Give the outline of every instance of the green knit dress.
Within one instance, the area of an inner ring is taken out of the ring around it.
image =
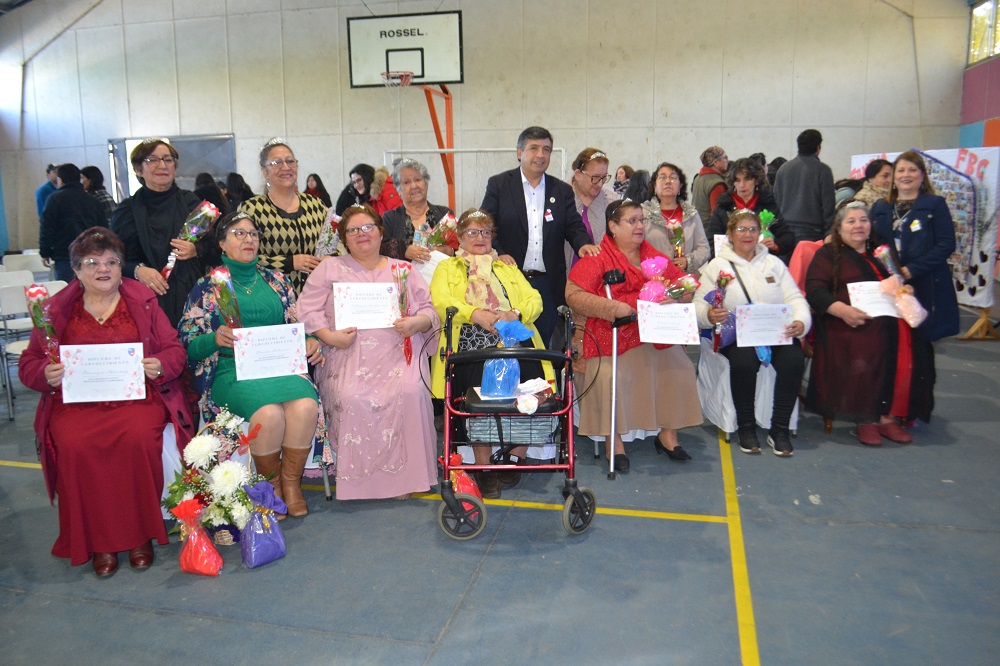
[[[188,357],[193,360],[201,360],[218,351],[219,359],[211,390],[212,400],[221,407],[225,406],[233,413],[248,420],[257,410],[266,405],[281,403],[302,398],[317,400],[317,393],[311,381],[299,376],[289,376],[237,381],[235,363],[231,349],[221,349],[216,345],[214,332],[194,338],[188,348]],[[222,262],[229,268],[242,321],[245,327],[286,324],[281,299],[257,271],[257,263],[240,263],[223,256]]]

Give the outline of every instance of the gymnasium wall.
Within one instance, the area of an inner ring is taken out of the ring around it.
[[[351,90],[348,83],[346,20],[349,16],[462,9],[465,47],[465,84],[451,86],[455,99],[456,148],[511,147],[511,155],[475,165],[463,158],[460,180],[480,180],[480,172],[513,167],[515,135],[528,124],[545,124],[570,157],[589,144],[607,151],[613,163],[648,169],[661,160],[675,161],[693,176],[702,148],[720,143],[733,158],[755,152],[793,157],[796,134],[807,126],[819,128],[825,136],[822,157],[838,176],[847,174],[852,153],[957,146],[969,16],[966,0],[546,0],[435,0],[402,2],[331,0],[36,0],[0,18],[0,173],[11,248],[38,245],[33,195],[48,162],[107,165],[106,139],[125,136],[232,133],[236,135],[238,168],[256,190],[262,186],[256,159],[261,142],[275,135],[287,137],[300,161],[301,187],[308,172],[319,172],[334,195],[347,181],[347,168],[360,161],[380,165],[384,148],[433,147],[434,141],[423,97],[416,88],[407,92],[403,109],[391,109],[385,90]],[[432,172],[431,201],[447,202],[439,161],[425,159]],[[467,182],[457,203],[460,209],[476,203]]]

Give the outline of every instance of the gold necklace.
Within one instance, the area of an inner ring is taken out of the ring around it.
[[[253,281],[249,287],[242,284],[238,282],[235,278],[231,276],[233,282],[239,286],[245,291],[247,295],[252,295],[252,289],[256,284],[260,275],[259,273],[255,272],[255,276]]]
[[[110,315],[114,312],[117,307],[120,296],[116,296],[112,305],[102,312],[104,313],[99,316],[94,312],[85,304],[85,309],[95,317],[99,324],[103,324]]]

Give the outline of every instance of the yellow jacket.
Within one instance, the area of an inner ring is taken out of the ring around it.
[[[453,320],[451,335],[453,351],[457,351],[459,332],[463,324],[471,323],[471,316],[475,308],[466,301],[468,278],[466,265],[462,258],[456,256],[441,262],[435,271],[430,287],[433,304],[444,324],[446,320],[446,309],[455,306],[458,310]],[[534,323],[542,312],[542,300],[540,295],[528,282],[519,269],[495,260],[492,265],[493,272],[505,289],[512,308],[521,312],[521,322],[533,332],[532,342],[537,349],[543,349],[544,345]],[[442,329],[437,350],[431,362],[432,391],[435,398],[444,398],[444,364],[439,355],[445,346],[446,336]],[[543,363],[543,370],[548,381],[554,381],[554,373],[550,363]]]

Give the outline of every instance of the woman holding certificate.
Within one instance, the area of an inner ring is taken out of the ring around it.
[[[615,471],[629,472],[630,462],[625,452],[622,434],[633,431],[658,432],[653,448],[676,462],[691,459],[678,442],[677,429],[702,424],[694,369],[683,348],[675,345],[661,350],[640,342],[638,324],[634,321],[618,328],[618,364],[619,384],[613,450],[610,439],[612,364],[610,358],[614,321],[635,314],[639,292],[647,280],[640,268],[642,260],[663,255],[645,240],[644,213],[639,203],[626,199],[610,203],[607,212],[607,232],[601,241],[599,254],[581,259],[570,271],[565,300],[573,310],[587,317],[587,330],[594,334],[584,336],[584,355],[588,360],[581,391],[593,385],[581,401],[579,434],[605,437],[606,455],[613,455]],[[615,269],[624,273],[624,282],[611,286],[612,300],[605,297],[604,276]],[[670,262],[663,276],[669,282],[686,274]],[[667,296],[663,302],[673,302]],[[601,356],[600,362],[591,360]]]
[[[383,221],[371,206],[359,205],[346,208],[339,227],[349,254],[324,260],[308,279],[299,301],[299,315],[308,332],[323,341],[325,362],[316,372],[317,382],[327,407],[331,433],[337,452],[337,499],[409,498],[411,493],[427,491],[436,481],[436,439],[431,402],[422,377],[429,375],[424,345],[429,333],[441,325],[425,281],[411,264],[379,254],[384,232]]]
[[[82,232],[70,247],[70,261],[77,279],[46,301],[55,337],[63,347],[81,345],[80,350],[97,351],[100,346],[121,343],[141,345],[144,397],[137,399],[122,398],[103,402],[75,402],[64,398],[65,366],[48,355],[43,328],[34,328],[29,346],[19,362],[19,378],[25,386],[42,393],[35,422],[41,462],[50,500],[58,494],[59,534],[51,554],[69,559],[72,565],[81,565],[93,556],[93,568],[99,577],[111,576],[118,568],[118,552],[127,551],[132,568],[147,569],[153,562],[152,538],[162,545],[168,543],[159,504],[164,482],[161,455],[166,425],[173,424],[177,447],[182,450],[194,432],[179,379],[184,366],[184,352],[173,327],[157,303],[156,294],[136,281],[121,276],[125,250],[121,240],[106,228],[95,227]],[[131,354],[125,345],[126,363]]]
[[[280,272],[263,267],[257,261],[261,235],[259,224],[245,212],[232,212],[221,218],[214,227],[214,236],[222,250],[222,266],[200,280],[192,290],[178,328],[194,373],[196,388],[201,396],[201,411],[205,422],[213,421],[221,406],[249,421],[251,430],[260,425],[257,436],[250,442],[250,452],[258,472],[270,478],[276,493],[288,505],[288,515],[299,518],[308,514],[308,507],[301,491],[300,482],[310,452],[326,443],[326,429],[315,386],[306,374],[238,380],[234,352],[234,328],[297,323],[294,290],[290,281]],[[306,355],[311,364],[323,362],[319,341],[306,339]],[[222,311],[228,300],[219,294],[231,294],[236,301],[238,322],[232,320],[231,313]]]
[[[774,333],[790,337],[792,343],[758,347],[731,344],[718,350],[729,360],[731,389],[737,420],[740,449],[746,453],[760,453],[760,446],[757,437],[754,405],[757,376],[763,358],[770,352],[770,362],[776,372],[771,424],[767,440],[776,456],[787,457],[792,455],[793,449],[789,435],[789,424],[804,370],[804,355],[798,339],[803,337],[811,324],[810,308],[784,263],[759,241],[761,228],[760,219],[751,209],[741,209],[730,215],[727,232],[728,242],[721,245],[719,255],[701,270],[701,284],[694,297],[700,328],[712,328],[725,322],[739,305],[782,304],[790,306],[792,322]],[[709,292],[717,288],[721,272],[732,276],[731,282],[723,288],[724,298],[720,306],[712,306],[704,299]]]
[[[894,442],[909,443],[913,439],[894,419],[930,418],[933,384],[922,356],[913,354],[912,331],[903,319],[890,316],[871,316],[852,304],[849,285],[857,283],[875,285],[892,275],[873,253],[872,228],[865,201],[853,201],[838,209],[831,231],[832,241],[818,250],[809,268],[806,284],[809,303],[820,315],[817,320],[815,352],[813,357],[807,402],[811,409],[831,420],[836,416],[856,420],[858,441],[869,446],[880,446],[884,437]]]

